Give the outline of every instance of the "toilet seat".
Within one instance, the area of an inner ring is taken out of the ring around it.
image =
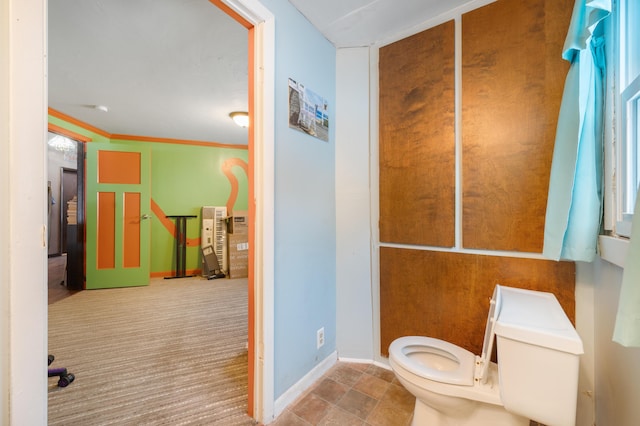
[[[400,354],[395,360],[405,369],[415,375],[426,379],[448,384],[466,386],[473,386],[476,357],[472,352],[451,343],[438,339],[421,336],[404,336],[393,341],[389,349],[390,353]],[[428,366],[420,361],[419,357],[409,356],[418,352],[427,356],[434,355],[443,359],[444,363],[440,363],[440,368]]]
[[[434,338],[422,336],[409,336],[401,337],[393,341],[389,348],[389,352],[395,354],[395,361],[408,371],[417,376],[430,380],[452,385],[473,386],[475,382],[486,383],[490,375],[489,371],[495,335],[496,322],[501,310],[502,304],[501,286],[496,284],[491,300],[484,335],[482,354],[478,356],[463,348],[449,342]],[[417,352],[431,354],[449,359],[458,364],[444,368],[434,368],[423,363],[415,357],[410,357],[411,354]]]
[[[392,369],[405,387],[412,383],[433,393],[496,405],[502,405],[499,389],[497,365],[492,362],[487,363],[486,373],[488,380],[476,380],[474,374],[482,367],[481,358],[463,348],[439,339],[419,336],[407,336],[396,339],[389,347],[390,355],[389,359]],[[459,363],[455,368],[444,371],[432,368],[428,368],[409,355],[416,352],[438,355],[452,360],[456,358]],[[409,383],[403,382],[405,378]],[[412,379],[408,376],[416,376]]]

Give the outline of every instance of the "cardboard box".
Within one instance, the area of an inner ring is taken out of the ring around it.
[[[248,255],[249,251],[248,234],[235,232],[235,233],[227,235],[228,251],[228,278],[244,278],[248,277]]]
[[[228,234],[248,234],[248,220],[249,222],[248,212],[244,211],[236,211],[229,217],[227,217],[227,230]]]

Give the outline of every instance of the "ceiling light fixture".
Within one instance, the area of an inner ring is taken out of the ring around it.
[[[92,107],[96,110],[97,110],[104,112],[108,112],[109,110],[108,106],[102,105],[95,105]]]
[[[76,142],[72,141],[72,140],[60,135],[57,135],[52,138],[48,140],[48,145],[57,151],[66,152],[74,151],[77,149]]]
[[[249,117],[247,112],[237,111],[235,112],[231,112],[229,115],[238,126],[245,128],[249,126]]]

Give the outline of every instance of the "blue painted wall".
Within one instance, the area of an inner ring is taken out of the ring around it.
[[[336,234],[335,201],[335,122],[336,50],[287,0],[264,0],[263,4],[276,16],[275,97],[275,296],[274,330],[275,338],[274,396],[278,398],[320,362],[336,350]],[[300,82],[329,101],[330,134],[328,143],[291,128],[288,124],[288,78]],[[325,328],[325,344],[320,350],[316,349],[316,331],[321,327]]]

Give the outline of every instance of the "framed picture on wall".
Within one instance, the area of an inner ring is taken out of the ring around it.
[[[322,140],[328,143],[329,135],[329,126],[328,103],[326,99],[307,88],[303,84],[289,78],[289,127],[305,133]]]

